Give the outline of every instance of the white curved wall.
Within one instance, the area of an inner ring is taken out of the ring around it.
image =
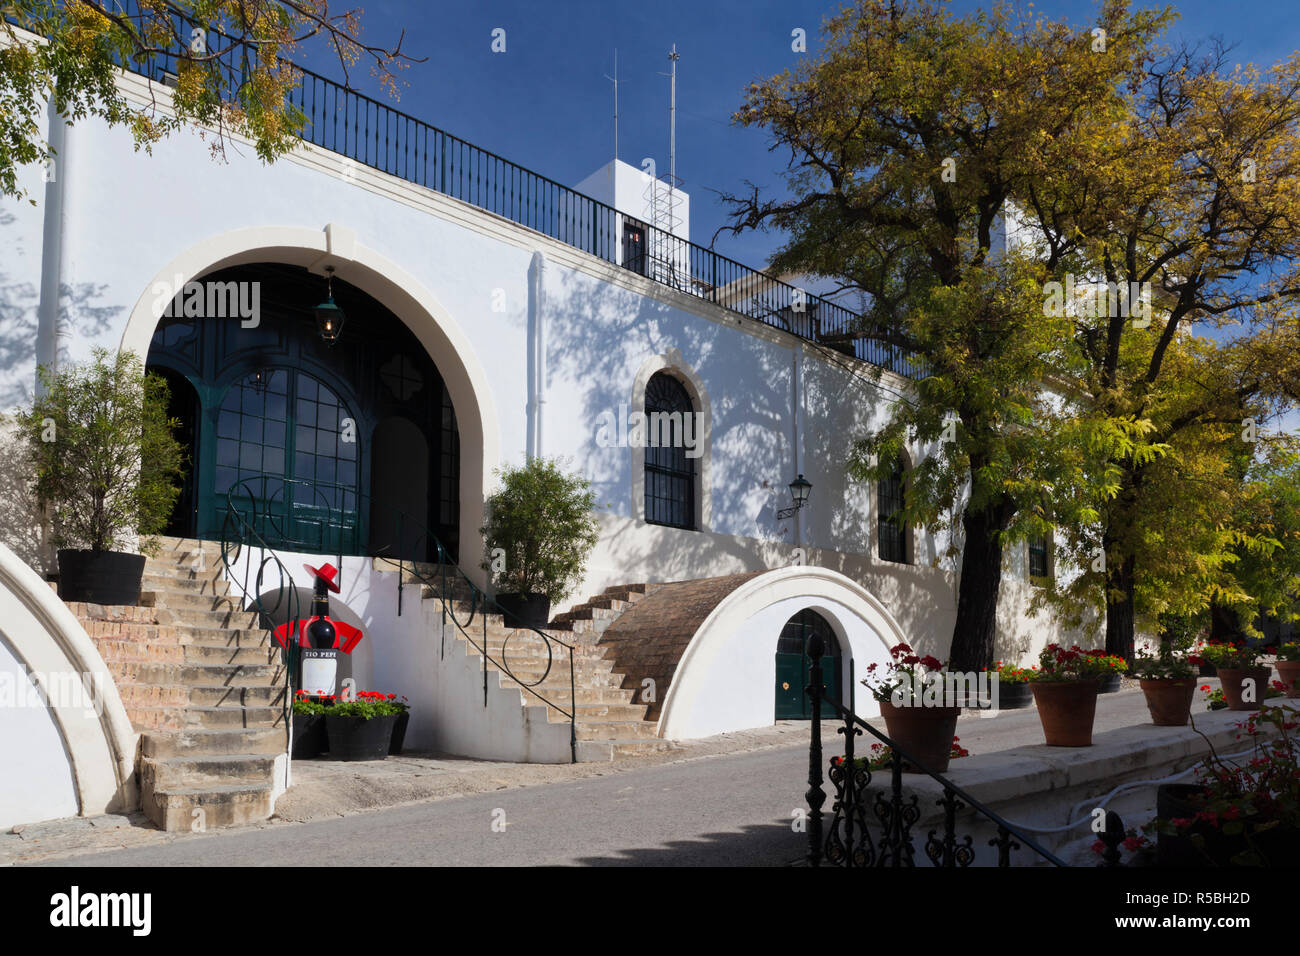
[[[86,631],[46,583],[13,552],[0,543],[0,679],[9,686],[0,690],[0,827],[80,814],[86,816],[131,810],[138,805],[134,766],[137,739],[110,673]],[[43,691],[40,704],[27,697],[35,685]],[[24,693],[21,702],[5,696],[5,690]]]
[[[749,581],[723,600],[700,626],[683,655],[664,703],[659,728],[661,736],[670,739],[687,739],[770,725],[775,721],[775,657],[777,640],[786,622],[802,609],[814,609],[829,621],[840,640],[843,656],[841,699],[849,702],[849,660],[854,662],[860,679],[869,664],[889,661],[888,648],[905,639],[898,624],[879,601],[846,576],[820,568],[791,568],[773,571]],[[856,697],[856,711],[862,718],[878,715],[878,704],[860,685]]]

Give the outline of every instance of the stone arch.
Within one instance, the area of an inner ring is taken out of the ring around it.
[[[774,717],[774,701],[770,689],[775,679],[774,646],[782,626],[795,612],[812,609],[827,620],[841,645],[844,661],[840,695],[847,706],[849,693],[848,674],[850,659],[861,676],[869,664],[887,662],[889,648],[907,639],[898,623],[878,599],[854,580],[827,568],[789,567],[755,575],[724,596],[697,627],[679,661],[661,709],[658,728],[660,736],[671,739],[686,739],[772,724]],[[878,708],[864,688],[857,688],[856,709],[859,716],[874,716]]]
[[[166,304],[183,284],[222,268],[265,261],[276,261],[305,267],[321,276],[331,266],[337,276],[367,293],[400,318],[418,339],[439,368],[456,411],[462,446],[460,484],[461,528],[476,529],[483,523],[487,479],[500,461],[500,427],[487,376],[470,343],[448,311],[426,287],[391,260],[360,243],[350,229],[332,223],[320,231],[299,227],[258,227],[236,230],[211,237],[181,253],[159,272],[134,305],[119,347],[136,353],[143,364],[147,357],[150,341]],[[460,562],[466,573],[482,582],[482,541],[470,533],[462,543]]]
[[[701,426],[697,439],[702,451],[699,461],[696,494],[696,531],[712,531],[712,415],[709,394],[701,377],[685,362],[677,349],[671,349],[664,353],[652,356],[643,362],[634,380],[629,411],[644,411],[647,384],[655,374],[662,371],[673,375],[685,388],[701,418]],[[645,522],[645,454],[642,448],[629,448],[631,483],[631,514],[640,522]]]

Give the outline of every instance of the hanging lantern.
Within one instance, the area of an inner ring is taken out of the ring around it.
[[[332,294],[332,281],[333,267],[326,267],[328,297],[326,301],[315,306],[314,312],[321,337],[327,344],[331,346],[337,342],[346,319],[343,310],[335,304]]]

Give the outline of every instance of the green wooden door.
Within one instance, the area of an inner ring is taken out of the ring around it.
[[[838,698],[841,694],[841,655],[839,645],[827,621],[814,611],[805,610],[796,615],[785,625],[778,643],[776,662],[775,719],[811,719],[811,704],[805,692],[811,673],[811,662],[806,653],[808,640],[815,633],[820,635],[827,653],[820,659],[823,672],[823,690]]]

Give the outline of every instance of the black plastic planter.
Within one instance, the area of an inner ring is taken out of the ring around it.
[[[64,549],[57,552],[59,569],[58,596],[65,601],[90,603],[104,605],[124,605],[135,606],[139,604],[142,578],[146,561],[145,556],[118,552]]]
[[[1000,710],[1010,710],[1026,708],[1032,706],[1034,700],[1029,682],[1006,683],[998,682],[998,706]]]
[[[549,623],[550,601],[544,594],[531,593],[527,594],[498,594],[495,600],[505,613],[507,626],[543,628]]]
[[[329,751],[332,758],[345,761],[382,760],[388,755],[394,725],[398,715],[390,714],[368,719],[361,717],[327,715],[326,722]]]
[[[392,734],[388,752],[391,755],[399,755],[403,747],[405,734],[409,723],[410,715],[409,710],[397,715]]]
[[[1114,693],[1120,690],[1122,677],[1119,673],[1113,673],[1102,679],[1100,684],[1099,693]]]
[[[292,746],[291,755],[293,759],[309,759],[317,757],[327,749],[325,714],[292,714]]]

